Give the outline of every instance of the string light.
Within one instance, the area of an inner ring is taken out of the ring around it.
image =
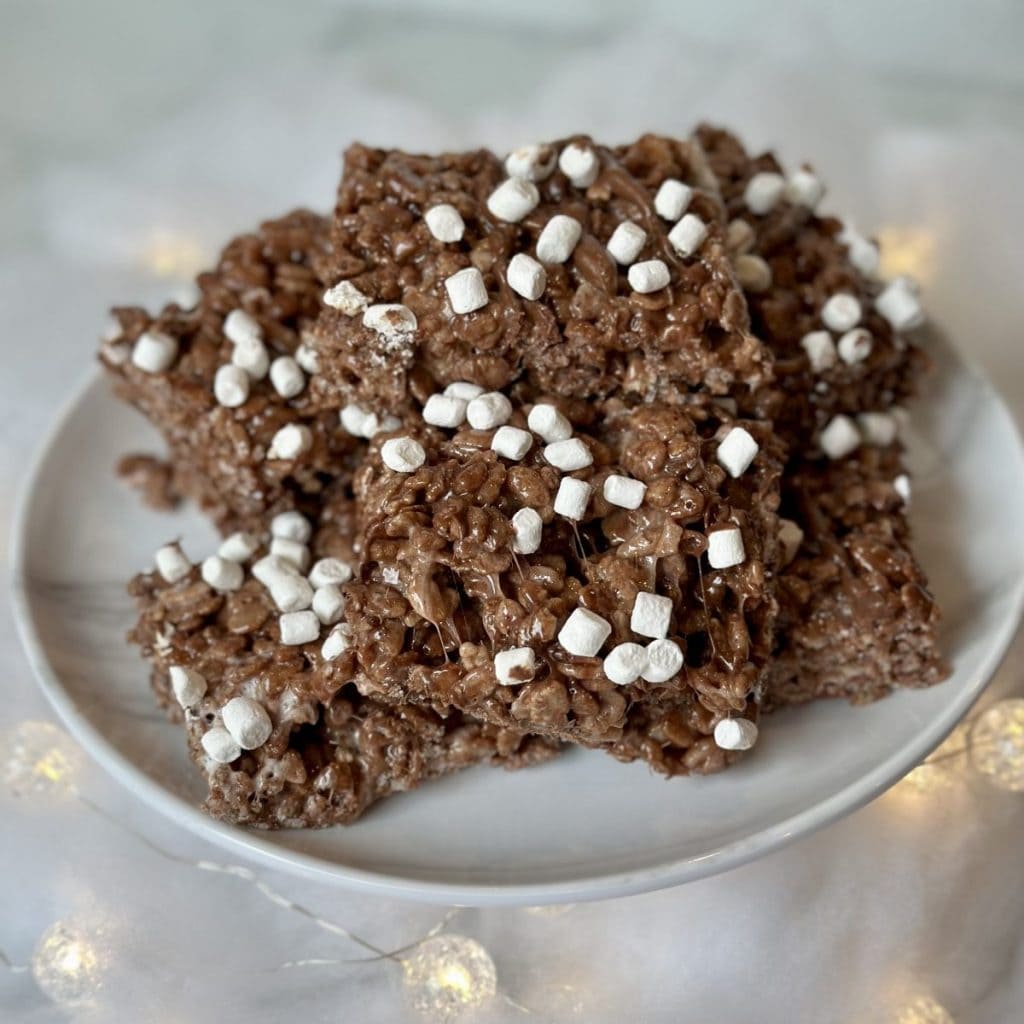
[[[998,702],[979,716],[971,733],[971,761],[976,770],[986,777],[991,783],[999,788],[1015,792],[1024,792],[1024,699],[1010,699]]]
[[[69,798],[76,794],[76,781],[85,762],[80,748],[64,730],[47,721],[27,721],[19,724],[6,739],[4,745],[8,752],[3,769],[4,785],[17,797]]]
[[[457,935],[439,935],[421,944],[403,963],[406,992],[413,1007],[432,1020],[445,1020],[481,1005],[493,998],[498,987],[494,962],[484,947],[472,939]]]
[[[196,276],[204,267],[207,261],[203,248],[196,239],[165,229],[156,229],[140,254],[142,264],[158,276],[187,280]]]
[[[955,1020],[949,1012],[940,1004],[929,996],[919,996],[911,1002],[905,1005],[898,1015],[896,1024],[956,1024]]]
[[[31,970],[35,981],[44,994],[56,1004],[66,1007],[79,1006],[91,1000],[100,987],[102,971],[99,953],[87,935],[73,923],[59,920],[43,933],[32,957]]]
[[[889,279],[905,275],[909,275],[921,283],[926,283],[934,278],[936,262],[937,240],[933,232],[924,228],[901,226],[886,227],[878,232],[882,277]]]
[[[916,797],[928,796],[941,792],[948,792],[964,780],[965,755],[969,747],[970,741],[968,726],[962,725],[957,727],[947,740],[929,757],[905,776],[896,789],[902,795]]]
[[[524,908],[524,912],[533,916],[546,917],[555,917],[564,915],[575,908],[576,904],[552,904],[548,905],[529,906]]]

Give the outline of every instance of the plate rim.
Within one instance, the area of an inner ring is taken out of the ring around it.
[[[65,399],[34,452],[16,502],[11,531],[9,585],[17,634],[43,695],[69,732],[101,767],[123,787],[166,818],[206,840],[267,867],[310,880],[363,893],[425,903],[480,907],[541,905],[617,898],[676,886],[736,868],[781,849],[859,809],[896,783],[946,738],[976,702],[1001,663],[1018,630],[1024,607],[1024,578],[1006,595],[1013,602],[973,678],[959,691],[933,723],[871,770],[841,789],[777,823],[745,837],[724,842],[702,855],[671,859],[655,866],[542,883],[460,883],[415,878],[327,861],[310,853],[282,849],[259,832],[217,822],[184,798],[170,792],[135,766],[81,713],[48,656],[44,644],[35,627],[27,573],[30,511],[45,467],[70,418],[93,389],[103,383],[104,372],[95,366]],[[994,396],[993,410],[1016,440],[1018,458],[1024,456],[1024,446],[1016,421],[1001,394],[983,372],[934,327],[931,333],[967,373],[976,378]]]

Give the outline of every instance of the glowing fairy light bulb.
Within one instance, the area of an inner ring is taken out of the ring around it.
[[[882,276],[889,279],[907,275],[922,283],[926,283],[934,278],[935,273],[938,241],[934,233],[926,228],[903,226],[893,226],[879,230],[878,236],[881,258],[881,268]]]
[[[550,904],[546,905],[529,906],[524,908],[525,913],[535,916],[542,917],[556,917],[561,916],[569,912],[575,908],[576,904]]]
[[[51,723],[43,721],[27,721],[19,724],[5,740],[4,747],[8,753],[3,765],[3,779],[5,786],[17,797],[29,796],[63,798],[72,796],[76,791],[76,782],[84,761],[80,748],[64,730]]]
[[[943,1006],[929,996],[919,996],[902,1008],[897,1019],[897,1024],[955,1024],[954,1018]]]
[[[1024,792],[1024,699],[1010,699],[997,702],[978,717],[971,734],[971,761],[975,768],[998,788],[1016,792]]]
[[[406,992],[414,1008],[432,1019],[445,1020],[484,1003],[496,993],[496,973],[493,961],[482,945],[471,939],[456,935],[441,935],[430,939],[418,946],[403,963]]]
[[[61,1006],[77,1006],[87,1002],[96,994],[101,980],[101,964],[99,954],[83,931],[69,922],[58,921],[43,933],[32,957],[31,970],[37,985],[50,1000]]]

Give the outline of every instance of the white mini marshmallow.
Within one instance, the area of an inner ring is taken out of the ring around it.
[[[215,555],[204,560],[201,566],[201,577],[212,588],[221,593],[233,592],[241,587],[244,580],[244,572],[240,564]]]
[[[367,438],[373,436],[369,430],[371,423],[371,416],[376,423],[376,417],[361,406],[351,403],[343,408],[340,413],[340,421],[343,428],[350,434],[354,436]]]
[[[518,294],[527,300],[534,301],[540,298],[546,287],[546,272],[542,264],[529,255],[522,253],[517,253],[508,264],[507,279],[509,287]]]
[[[542,438],[546,443],[550,443],[567,440],[572,436],[572,426],[569,420],[555,406],[548,403],[538,403],[532,407],[527,419],[528,427]]]
[[[333,628],[321,647],[321,657],[327,661],[334,661],[351,646],[352,633],[351,627],[344,623],[340,623]]]
[[[574,143],[565,146],[559,156],[558,166],[574,186],[578,188],[587,188],[596,180],[600,167],[600,163],[596,153],[591,148]]]
[[[748,253],[755,243],[756,239],[756,232],[748,221],[738,218],[730,221],[727,226],[726,233],[726,246],[729,252],[735,254],[741,254]]]
[[[469,402],[466,409],[467,420],[472,428],[478,430],[489,430],[505,424],[512,415],[512,405],[509,399],[503,393],[491,391],[480,395]]]
[[[165,581],[172,584],[178,582],[188,576],[192,568],[192,564],[177,544],[171,544],[160,547],[155,554],[156,569]]]
[[[899,474],[893,481],[893,487],[899,497],[901,498],[905,505],[909,505],[911,500],[912,490],[910,477],[906,474]]]
[[[875,308],[890,324],[897,331],[909,330],[919,326],[925,321],[924,312],[913,284],[907,278],[898,278],[889,284],[875,299]]]
[[[504,458],[515,461],[521,460],[530,449],[533,443],[533,438],[531,432],[516,427],[504,425],[498,428],[492,439],[491,449]]]
[[[328,557],[318,560],[313,566],[308,577],[311,584],[317,588],[332,585],[341,585],[350,581],[353,577],[353,569],[347,562],[335,557]]]
[[[244,696],[237,696],[227,702],[221,712],[224,727],[243,750],[251,750],[260,747],[269,739],[273,729],[270,717],[266,710],[259,702]]]
[[[270,528],[271,535],[276,538],[282,538],[296,541],[306,545],[312,537],[313,527],[308,518],[298,511],[287,511],[275,515],[271,521]]]
[[[466,400],[438,393],[430,396],[423,408],[422,415],[425,422],[432,425],[444,428],[453,429],[459,427],[465,421],[467,404]]]
[[[741,564],[746,558],[745,548],[741,531],[738,527],[730,526],[710,531],[707,536],[709,565],[717,570],[731,567]]]
[[[251,570],[253,577],[270,589],[276,583],[286,579],[302,579],[294,565],[272,555],[266,555],[253,563]],[[310,598],[313,591],[310,587]]]
[[[714,731],[714,739],[717,746],[722,749],[740,751],[747,750],[754,746],[758,737],[758,727],[754,722],[743,718],[723,719],[716,724]]]
[[[202,674],[190,668],[179,666],[171,666],[169,670],[169,677],[172,690],[176,700],[183,709],[193,708],[205,695],[208,687],[206,679]]]
[[[817,330],[805,334],[801,340],[801,345],[807,354],[812,370],[816,372],[822,372],[835,366],[837,361],[837,353],[835,344],[830,333],[824,330]]]
[[[844,333],[840,338],[837,344],[838,356],[849,365],[854,365],[867,359],[873,349],[873,337],[867,329],[858,327]]]
[[[296,573],[292,575],[284,574],[274,578],[268,586],[271,597],[279,611],[283,613],[301,612],[310,608],[314,597],[314,590],[307,580]]]
[[[248,399],[250,392],[250,378],[246,371],[240,367],[232,364],[226,364],[219,367],[214,376],[213,389],[215,398],[220,405],[229,408],[237,408],[244,404]]]
[[[603,495],[606,501],[613,505],[632,510],[639,508],[643,501],[648,486],[641,481],[617,474],[611,474],[605,480],[603,486]]]
[[[819,440],[822,449],[827,456],[832,459],[840,459],[852,453],[861,444],[861,436],[853,420],[842,414],[835,416],[821,432]]]
[[[851,225],[846,224],[838,237],[841,242],[847,246],[849,260],[853,267],[866,277],[873,277],[877,274],[880,263],[880,253],[877,245],[862,235]]]
[[[770,212],[782,197],[785,189],[785,181],[779,173],[762,171],[754,174],[749,180],[744,190],[743,201],[747,208],[756,215],[762,216]]]
[[[789,175],[785,188],[785,197],[792,203],[814,210],[825,195],[825,186],[818,176],[806,168],[800,168]]]
[[[682,649],[675,641],[668,639],[656,639],[646,646],[646,665],[641,671],[641,676],[645,681],[653,683],[665,683],[680,672],[683,666],[684,660]]]
[[[514,552],[522,554],[531,554],[537,551],[541,543],[543,527],[543,520],[537,511],[532,508],[525,507],[518,510],[513,516],[511,521],[514,537],[512,546]]]
[[[319,359],[317,351],[308,342],[303,342],[297,348],[295,354],[295,359],[302,370],[311,375],[319,372]]]
[[[473,312],[486,306],[489,300],[485,283],[481,272],[475,267],[467,267],[449,276],[444,283],[453,312],[457,314],[465,314]]]
[[[707,236],[707,226],[696,214],[686,213],[671,230],[668,235],[669,242],[678,253],[687,257],[694,255],[703,243]]]
[[[744,253],[736,256],[734,260],[734,267],[738,281],[743,289],[754,294],[758,294],[768,290],[772,284],[772,273],[769,265],[762,257],[749,253]]]
[[[306,545],[296,540],[282,537],[274,537],[270,544],[270,554],[292,565],[299,572],[304,572],[308,569],[311,557],[309,549]]]
[[[572,254],[582,235],[582,225],[575,218],[561,214],[555,214],[546,224],[537,240],[536,249],[537,258],[543,264],[560,264],[566,262]]]
[[[821,309],[821,318],[826,327],[835,332],[846,332],[857,326],[861,320],[862,310],[859,300],[853,295],[846,293],[836,293],[827,300]]]
[[[275,433],[267,454],[268,459],[294,460],[300,457],[311,449],[313,444],[313,438],[311,430],[306,425],[292,424],[287,424]]]
[[[605,658],[603,664],[603,669],[606,676],[610,681],[618,685],[627,685],[636,681],[647,667],[647,653],[646,648],[639,644],[628,642],[616,645]]]
[[[627,278],[630,287],[635,291],[641,294],[649,294],[663,289],[670,283],[671,275],[668,266],[659,258],[632,264],[628,269]]]
[[[312,610],[323,625],[332,626],[339,622],[342,617],[345,606],[345,597],[337,584],[328,584],[317,588],[314,594],[312,605]]]
[[[131,360],[134,366],[147,373],[162,373],[171,368],[177,358],[178,352],[178,344],[176,340],[165,333],[154,331],[147,331],[138,338],[132,349]]]
[[[325,305],[337,310],[348,316],[355,316],[366,311],[370,303],[369,297],[349,281],[343,280],[324,292],[323,299]]]
[[[217,552],[220,557],[235,562],[242,563],[249,560],[259,547],[260,542],[258,537],[250,533],[242,532],[236,532],[225,538],[220,545]]]
[[[517,223],[533,211],[540,201],[539,193],[535,184],[526,178],[518,177],[510,177],[495,189],[487,199],[487,208],[496,219],[511,223]]]
[[[716,456],[717,460],[729,473],[734,478],[741,476],[749,467],[759,452],[759,445],[749,432],[742,427],[733,427],[719,444]]]
[[[554,171],[557,161],[557,153],[552,146],[540,144],[530,144],[516,149],[507,155],[504,166],[507,174],[511,177],[520,177],[535,182],[546,180]]]
[[[232,364],[242,369],[254,380],[262,380],[268,373],[270,361],[268,350],[263,342],[258,339],[250,339],[241,341],[235,345],[232,354]]]
[[[207,731],[201,738],[201,744],[208,757],[220,764],[228,764],[240,757],[242,752],[241,748],[226,729],[219,727],[214,727]]]
[[[401,473],[412,473],[423,465],[426,459],[426,454],[422,445],[413,438],[407,436],[386,440],[381,447],[381,459],[390,470]]]
[[[611,625],[604,619],[587,608],[575,608],[559,631],[558,640],[562,647],[570,654],[583,657],[595,657],[613,629]]]
[[[580,438],[570,438],[562,441],[556,441],[546,445],[543,452],[545,459],[552,465],[565,472],[571,472],[588,467],[593,464],[593,456],[587,445]]]
[[[468,402],[484,393],[485,389],[479,385],[464,381],[456,381],[446,386],[443,393],[447,396],[463,399]]]
[[[226,338],[234,345],[263,341],[264,336],[263,329],[255,318],[242,309],[235,309],[228,313],[223,322],[223,332]]]
[[[619,224],[614,231],[607,244],[607,250],[618,264],[626,266],[634,263],[646,243],[647,237],[645,230],[633,222],[626,221]]]
[[[554,512],[574,521],[579,521],[585,516],[592,491],[591,485],[583,481],[570,477],[566,477],[561,480],[553,506]]]
[[[667,637],[674,602],[669,597],[641,591],[637,594],[631,614],[630,627],[633,632],[652,639],[659,639]]]
[[[281,614],[279,624],[281,643],[288,646],[295,646],[314,642],[319,638],[321,629],[321,620],[315,612],[310,610],[303,610]]]
[[[291,399],[301,393],[305,386],[306,381],[304,373],[295,359],[289,356],[282,356],[275,359],[270,365],[269,374],[271,383],[275,390],[282,398]]]
[[[403,304],[376,304],[368,307],[363,314],[362,321],[363,325],[388,339],[395,339],[404,337],[416,330],[418,325],[417,319],[413,311]]]
[[[782,564],[787,565],[793,560],[803,541],[804,533],[801,527],[792,520],[780,517],[778,538],[782,551]]]
[[[434,238],[443,243],[452,243],[461,241],[464,236],[465,228],[464,220],[456,208],[450,204],[439,204],[432,207],[425,212],[424,217],[427,227]]]
[[[669,178],[662,182],[654,199],[654,209],[660,217],[673,222],[678,220],[686,210],[693,196],[693,189],[677,179]]]
[[[529,647],[520,647],[502,651],[495,654],[494,659],[495,676],[502,685],[515,685],[530,681],[534,676],[536,669],[536,660],[534,650]]]
[[[885,412],[866,412],[857,415],[857,422],[864,441],[869,444],[879,446],[888,446],[896,440],[898,433],[898,422],[894,416]]]

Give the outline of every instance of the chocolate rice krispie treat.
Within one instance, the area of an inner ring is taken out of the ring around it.
[[[118,395],[141,410],[163,434],[169,447],[167,464],[136,458],[123,464],[124,472],[147,488],[151,497],[169,502],[181,494],[195,499],[222,529],[258,528],[269,514],[298,505],[315,510],[324,487],[349,463],[359,444],[340,426],[337,409],[317,377],[315,355],[303,339],[319,312],[328,242],[327,220],[312,213],[299,210],[229,242],[214,269],[198,277],[199,301],[191,310],[172,303],[154,317],[136,306],[114,309],[116,329],[102,347],[99,358],[111,376]]]

